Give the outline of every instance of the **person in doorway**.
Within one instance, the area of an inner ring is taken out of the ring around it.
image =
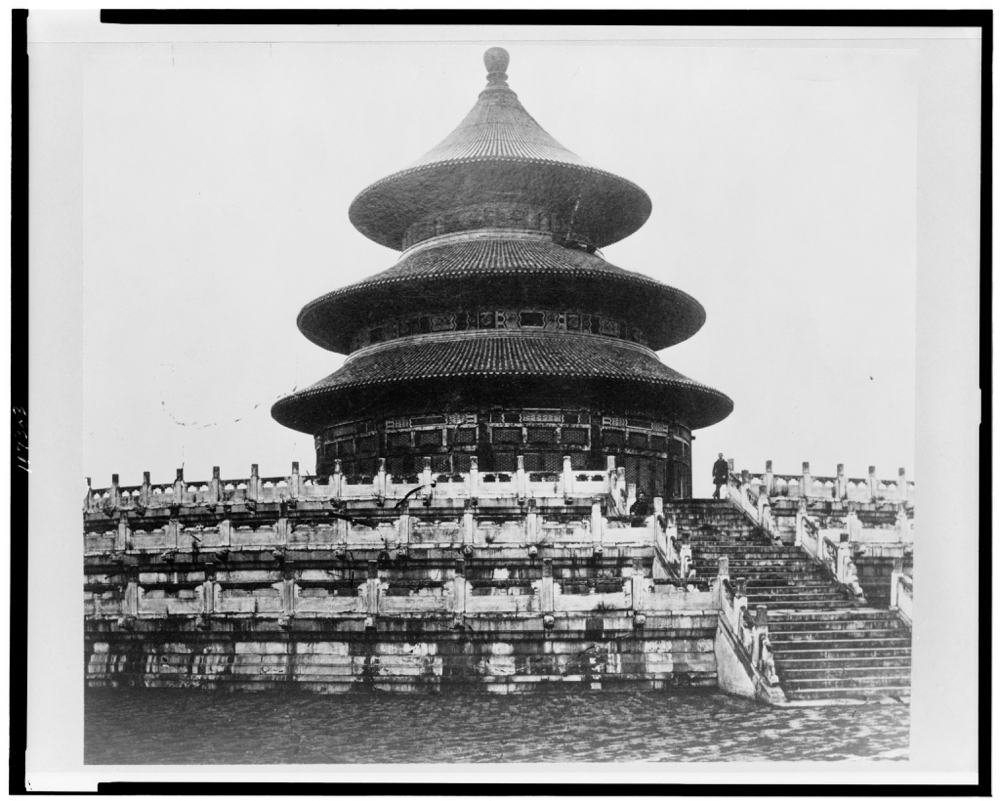
[[[631,506],[630,511],[631,523],[632,527],[640,527],[645,525],[646,520],[651,513],[650,506],[648,502],[644,491],[640,490],[637,495],[637,499]]]
[[[712,499],[720,499],[721,488],[728,483],[728,464],[721,453],[720,452],[718,458],[714,464],[712,472],[715,489]]]

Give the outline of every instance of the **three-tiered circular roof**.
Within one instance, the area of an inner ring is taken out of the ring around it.
[[[524,109],[506,83],[507,52],[495,48],[487,52],[488,85],[459,127],[410,167],[369,186],[351,203],[350,219],[361,232],[376,242],[405,252],[395,266],[375,276],[318,298],[301,310],[297,324],[308,339],[329,350],[352,354],[340,371],[274,404],[271,415],[283,425],[312,434],[355,413],[419,398],[421,403],[480,402],[496,389],[513,397],[562,393],[566,402],[588,401],[606,407],[641,408],[683,420],[690,428],[706,427],[726,417],[734,406],[728,397],[665,366],[653,352],[689,338],[704,324],[705,311],[695,299],[676,289],[606,262],[596,249],[624,238],[642,226],[652,210],[647,194],[630,181],[592,167],[548,135]],[[417,331],[398,322],[406,315],[460,312],[467,319],[492,305],[493,309],[548,309],[558,316],[604,315],[600,327],[532,331],[524,329]],[[388,342],[354,335],[384,323],[395,328]]]

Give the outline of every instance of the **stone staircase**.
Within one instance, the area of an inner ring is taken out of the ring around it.
[[[887,698],[907,701],[910,691],[911,633],[894,611],[862,605],[800,547],[776,544],[757,530],[741,511],[727,501],[694,499],[670,504],[670,510],[676,515],[679,534],[689,534],[692,548],[692,566],[699,578],[715,579],[720,556],[728,556],[731,581],[746,580],[747,605],[751,611],[760,605],[767,605],[769,638],[773,647],[775,668],[786,696],[790,701],[830,703]]]

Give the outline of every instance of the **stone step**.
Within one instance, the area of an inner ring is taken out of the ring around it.
[[[797,670],[828,670],[837,671],[842,668],[852,670],[868,670],[874,668],[904,668],[909,672],[912,660],[909,653],[895,656],[873,657],[869,656],[853,657],[834,656],[825,658],[793,658],[790,653],[783,653],[781,660],[784,675],[790,676]]]
[[[853,600],[837,593],[801,597],[793,596],[780,596],[764,594],[747,594],[747,604],[751,609],[761,606],[767,606],[769,611],[777,613],[789,611],[812,611],[845,610],[856,608]]]
[[[868,647],[897,647],[901,644],[910,645],[911,639],[908,632],[902,633],[899,629],[887,628],[879,628],[836,630],[829,629],[785,632],[777,632],[771,629],[769,622],[769,638],[776,648],[837,648],[836,643],[844,644],[843,647],[859,647],[861,641]]]
[[[790,577],[784,580],[768,578],[764,579],[757,579],[749,578],[747,584],[748,590],[761,591],[766,591],[772,589],[792,589],[801,588],[805,589],[815,587],[829,587],[833,585],[830,580],[826,578],[792,578]]]
[[[865,701],[879,698],[899,700],[908,703],[910,696],[910,686],[860,688],[797,689],[793,691],[789,688],[785,688],[786,695],[790,700],[807,702],[816,701],[833,701],[854,700]]]
[[[795,648],[781,647],[777,644],[772,642],[776,659],[780,653],[781,661],[791,663],[800,661],[821,663],[837,659],[853,660],[858,659],[870,659],[874,660],[900,658],[911,659],[912,650],[909,644],[892,647],[869,647]],[[812,641],[803,645],[816,645],[820,641]],[[844,641],[835,641],[839,645]]]
[[[898,679],[900,684],[909,683],[910,671],[910,664],[885,666],[879,665],[852,666],[828,664],[818,667],[808,667],[797,664],[782,665],[780,672],[782,681],[800,685],[808,683],[812,684],[831,679],[846,682],[871,682],[874,686],[886,679]]]
[[[758,584],[751,584],[748,580],[747,585],[747,596],[756,595],[772,595],[779,596],[792,595],[803,598],[814,595],[821,595],[825,593],[833,593],[840,594],[839,588],[829,582],[818,582],[814,584],[789,586],[784,585],[772,586],[762,586]]]
[[[784,678],[779,667],[779,677],[784,688],[789,691],[796,692],[813,689],[834,689],[861,690],[869,688],[896,687],[908,687],[910,683],[909,678],[909,670],[903,671],[904,675],[898,675],[899,671],[888,670],[884,672],[838,678],[826,678],[818,677],[805,679],[795,678]]]
[[[821,651],[842,651],[887,648],[911,648],[912,641],[908,634],[900,633],[895,630],[868,631],[864,630],[854,630],[855,636],[850,636],[846,633],[828,632],[812,632],[807,636],[796,635],[792,638],[784,638],[768,635],[776,652],[812,650]]]
[[[799,608],[808,608],[800,605],[807,605],[810,610],[818,611],[833,607],[828,605],[835,604],[837,609],[855,608],[853,600],[847,598],[839,592],[831,591],[824,593],[806,596],[794,595],[776,595],[764,593],[748,593],[747,598],[748,605],[752,607],[762,605],[766,605],[775,612],[786,611],[792,611]]]
[[[899,630],[909,632],[900,621],[893,618],[866,615],[854,617],[836,618],[819,615],[809,620],[789,620],[781,618],[781,610],[776,610],[774,615],[769,617],[769,630],[775,634],[794,633],[802,631],[847,631],[881,629]],[[851,610],[829,610],[832,611],[855,611]]]
[[[736,571],[745,571],[772,574],[812,572],[826,574],[825,570],[818,564],[808,560],[759,560],[747,559],[745,560],[730,560],[729,565],[730,574]],[[707,559],[693,556],[691,561],[697,565],[718,569],[719,563],[717,559]]]
[[[810,622],[816,620],[834,621],[838,620],[881,619],[898,621],[898,617],[893,611],[864,607],[859,607],[850,613],[832,612],[828,614],[792,615],[776,615],[770,622],[777,624]]]

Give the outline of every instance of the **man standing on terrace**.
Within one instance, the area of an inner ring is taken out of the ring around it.
[[[727,484],[728,480],[728,465],[720,452],[718,458],[714,464],[712,473],[715,486],[715,491],[713,495],[713,499],[720,499],[720,491],[722,486]]]

